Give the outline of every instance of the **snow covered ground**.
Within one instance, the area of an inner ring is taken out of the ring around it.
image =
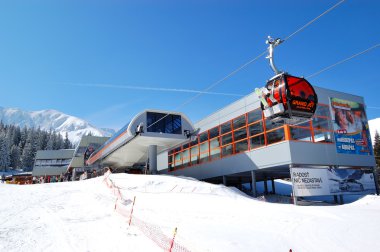
[[[300,206],[264,202],[246,196],[235,189],[206,183],[189,178],[182,178],[167,176],[113,174],[108,178],[119,188],[122,199],[117,200],[118,190],[108,188],[103,181],[104,176],[86,181],[31,185],[14,185],[0,184],[0,251],[164,251],[158,245],[169,242],[162,237],[172,238],[174,229],[178,228],[175,241],[189,251],[287,251],[354,251],[379,251],[380,239],[378,239],[380,223],[380,198],[376,196],[367,196],[351,204],[335,206]],[[132,219],[132,225],[128,227],[129,215],[134,197],[136,197]]]

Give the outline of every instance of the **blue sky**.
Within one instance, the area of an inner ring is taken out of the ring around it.
[[[285,38],[335,4],[339,0],[307,1],[296,0],[280,1],[242,0],[156,1],[77,0],[53,1],[55,0],[0,1],[0,106],[21,108],[30,111],[46,109],[55,109],[87,120],[96,126],[118,129],[128,122],[135,114],[145,109],[179,110],[185,113],[195,122],[239,98],[231,94],[246,95],[262,85],[273,75],[266,59],[262,57],[233,76],[217,85],[209,91],[225,94],[204,94],[186,106],[180,106],[196,94],[184,90],[203,90],[266,50],[265,40],[268,35]],[[308,76],[326,67],[372,46],[380,43],[380,0],[348,0],[276,48],[276,62],[279,68],[294,75]],[[369,119],[380,117],[379,86],[380,46],[373,50],[308,80],[314,85],[364,96]],[[182,89],[177,93],[174,89]],[[132,89],[138,87],[145,89]]]

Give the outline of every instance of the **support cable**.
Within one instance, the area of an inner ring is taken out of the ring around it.
[[[239,67],[219,80],[213,83],[209,86],[201,91],[203,93],[199,93],[186,101],[174,109],[177,110],[190,103],[196,99],[204,93],[205,92],[207,92],[224,81],[235,75],[237,73],[266,54],[267,50],[264,51],[257,56]],[[336,8],[346,0],[342,0],[338,2],[338,3],[331,7],[315,18],[307,23],[303,26],[285,38],[284,41],[288,40],[295,35],[300,32],[313,23],[323,16],[331,11]],[[166,115],[150,125],[147,125],[147,128],[150,128],[152,126],[165,118],[171,114],[166,114]]]
[[[370,51],[380,46],[380,43],[379,43],[365,50],[355,54],[347,58],[340,61],[325,68],[306,77],[308,79],[309,79],[318,75],[336,66],[354,58]]]

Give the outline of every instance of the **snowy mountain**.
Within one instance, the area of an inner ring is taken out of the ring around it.
[[[380,133],[380,118],[375,118],[377,119],[373,119],[368,121],[370,130],[370,132],[372,140],[372,144],[374,144],[374,139],[376,130]]]
[[[37,128],[39,127],[43,130],[53,130],[60,133],[64,138],[67,131],[69,139],[72,143],[76,144],[79,142],[82,135],[85,135],[90,133],[95,136],[110,136],[115,132],[111,129],[99,129],[92,125],[86,121],[76,117],[64,114],[64,113],[54,110],[45,110],[28,112],[15,108],[6,108],[0,107],[0,120],[5,124],[11,124],[16,125],[22,127],[32,127]]]

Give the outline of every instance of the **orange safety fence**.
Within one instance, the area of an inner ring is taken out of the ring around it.
[[[150,239],[157,245],[165,251],[174,252],[191,252],[186,247],[178,243],[178,241],[174,239],[177,234],[177,229],[176,227],[172,237],[170,237],[163,232],[160,226],[145,222],[136,216],[136,213],[133,213],[134,200],[139,201],[136,198],[130,199],[122,195],[120,188],[116,186],[110,178],[111,172],[104,173],[104,178],[103,182],[105,183],[107,187],[111,189],[113,193],[116,197],[115,207],[115,211],[129,220],[130,225],[136,226],[144,235]],[[132,219],[132,214],[134,215]]]

